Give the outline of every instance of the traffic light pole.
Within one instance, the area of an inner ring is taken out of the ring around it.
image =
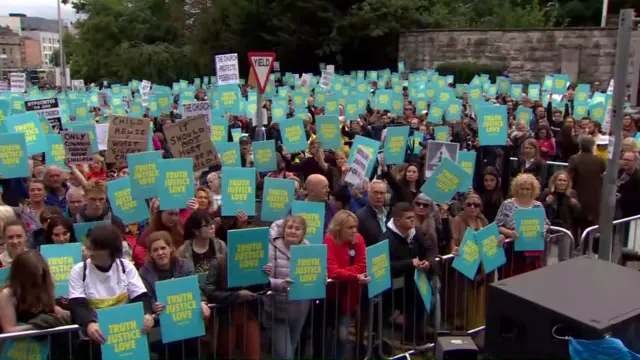
[[[613,224],[616,201],[619,156],[622,140],[622,121],[626,91],[629,52],[631,44],[632,32],[634,20],[634,9],[623,9],[620,13],[618,31],[614,75],[614,82],[612,112],[611,131],[614,138],[614,145],[608,161],[607,169],[604,175],[600,206],[599,230],[600,234],[598,258],[607,261],[612,261],[613,229]]]

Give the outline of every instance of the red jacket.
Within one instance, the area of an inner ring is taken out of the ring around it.
[[[354,244],[338,244],[331,235],[326,235],[324,239],[324,244],[327,245],[327,267],[328,277],[338,283],[336,284],[329,284],[326,299],[335,302],[338,297],[340,298],[340,307],[343,314],[351,314],[355,312],[359,305],[361,289],[361,285],[357,282],[358,275],[366,273],[367,269],[366,258],[366,247],[363,239],[360,234],[356,234]],[[349,251],[353,249],[355,253],[352,261]]]
[[[547,149],[547,151],[546,152],[540,151],[540,155],[543,159],[547,160],[551,160],[555,155],[556,151],[556,146],[555,141],[552,137],[551,139],[541,139],[537,140],[540,149]]]

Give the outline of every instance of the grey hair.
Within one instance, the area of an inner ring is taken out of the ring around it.
[[[594,150],[595,143],[594,139],[590,136],[587,136],[583,135],[579,137],[578,141],[579,145],[579,149],[581,152],[588,153],[593,153],[593,148]]]
[[[80,187],[70,187],[66,195],[66,200],[69,201],[70,197],[74,195],[79,195],[84,197],[85,193],[83,189]]]

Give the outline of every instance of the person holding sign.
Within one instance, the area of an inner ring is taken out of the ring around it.
[[[90,231],[86,245],[89,251],[89,259],[74,266],[69,277],[69,305],[73,320],[82,328],[83,339],[78,343],[80,358],[91,358],[95,360],[102,359],[100,345],[106,343],[107,339],[104,335],[108,329],[101,328],[95,311],[132,302],[142,302],[144,309],[144,320],[141,329],[136,329],[144,333],[148,333],[154,325],[152,299],[145,287],[136,269],[132,263],[122,257],[122,235],[116,228],[108,224],[97,226]]]
[[[483,324],[485,319],[485,284],[487,279],[481,264],[474,282],[470,280],[461,273],[450,268],[450,275],[448,279],[452,279],[454,286],[448,286],[448,302],[447,307],[449,311],[448,318],[454,320],[454,326],[463,329],[473,329]],[[452,220],[451,229],[451,254],[459,256],[461,242],[468,227],[473,231],[477,231],[487,226],[488,222],[482,211],[482,201],[480,196],[473,192],[466,194],[464,205],[464,210]],[[501,235],[498,240],[498,245],[503,246],[505,238]]]
[[[176,250],[173,245],[171,234],[165,231],[152,232],[147,240],[147,247],[149,258],[140,270],[140,276],[148,292],[154,301],[153,307],[155,319],[166,309],[166,304],[159,303],[155,286],[156,282],[177,278],[191,276],[196,274],[193,265],[190,261],[179,258],[176,254]],[[197,337],[181,342],[169,343],[167,350],[159,342],[156,353],[163,355],[167,352],[171,354],[167,359],[179,358],[183,353],[190,357],[197,357],[198,353]],[[210,316],[210,310],[206,301],[201,301],[201,305],[204,321],[207,322]]]
[[[327,247],[327,272],[329,278],[335,280],[335,283],[329,285],[327,289],[326,304],[327,321],[326,326],[327,334],[325,338],[333,341],[327,341],[325,356],[330,357],[341,358],[346,351],[348,340],[347,333],[359,304],[362,285],[369,283],[370,279],[367,275],[366,258],[366,250],[363,237],[357,232],[358,226],[358,219],[354,214],[346,210],[340,210],[333,217],[328,226],[327,233],[324,239],[324,243]]]
[[[536,200],[540,194],[540,184],[536,178],[530,174],[525,173],[519,175],[512,180],[510,192],[513,197],[504,201],[500,207],[495,221],[499,228],[500,234],[509,239],[517,240],[518,234],[515,230],[516,225],[515,214],[517,209],[544,209],[543,204]],[[514,252],[510,259],[512,263],[505,266],[505,278],[534,270],[541,267],[541,258],[542,252],[538,251],[533,251],[517,252],[513,251],[513,247],[511,243],[506,250]],[[545,215],[544,222],[544,233],[546,234],[550,225]]]
[[[400,202],[406,202],[411,203],[415,199],[424,183],[424,179],[423,177],[424,171],[420,171],[420,167],[416,164],[412,163],[408,164],[402,177],[398,179],[396,179],[384,164],[384,159],[381,159],[380,164],[383,170],[381,176],[382,180],[386,180],[392,193],[392,197],[390,205],[392,206]]]
[[[304,217],[297,215],[289,215],[283,221],[283,236],[274,238],[269,245],[269,270],[271,289],[277,292],[276,295],[264,297],[263,302],[263,320],[268,328],[272,328],[273,346],[272,355],[278,359],[293,359],[310,306],[310,301],[306,300],[300,301],[287,301],[287,291],[292,281],[290,277],[291,263],[291,246],[310,245],[304,238],[306,231],[306,223]]]

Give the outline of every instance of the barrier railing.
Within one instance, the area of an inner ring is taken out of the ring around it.
[[[212,312],[207,333],[203,338],[196,338],[163,345],[152,332],[149,337],[152,359],[165,360],[220,359],[243,358],[247,359],[272,358],[284,359],[303,358],[319,359],[349,357],[360,359],[380,358],[387,359],[417,355],[433,349],[437,335],[455,333],[476,336],[484,330],[485,289],[488,284],[528,271],[521,266],[529,261],[521,252],[513,252],[513,241],[507,240],[504,245],[507,263],[488,275],[480,268],[475,279],[471,281],[452,267],[455,254],[438,257],[435,264],[436,275],[431,277],[432,296],[430,306],[426,307],[414,284],[406,283],[407,277],[393,279],[392,288],[369,300],[364,286],[356,293],[348,289],[354,284],[327,280],[327,297],[319,300],[289,302],[286,293],[270,291],[258,296],[257,301],[240,302],[227,306],[210,305]],[[96,360],[100,358],[95,351],[89,351],[88,356],[76,351],[79,343],[78,326],[71,325],[45,330],[0,334],[0,342],[46,336],[51,346],[50,359],[81,359]],[[551,226],[550,237],[561,236],[572,244],[574,240],[569,231]],[[547,262],[546,250],[538,260],[543,267]],[[68,346],[69,352],[61,355],[56,349]]]
[[[618,244],[616,250],[626,245],[632,244],[632,248],[636,250],[640,250],[640,234],[636,234],[636,220],[640,220],[640,215],[629,217],[613,221],[613,239],[612,244],[614,247]],[[600,226],[596,225],[587,228],[582,232],[578,249],[579,252],[592,256],[595,256],[594,245],[594,238]],[[585,248],[585,241],[588,241],[587,245]],[[613,261],[615,257],[610,257]],[[626,234],[626,242],[624,240]],[[614,252],[614,249],[609,250]]]

